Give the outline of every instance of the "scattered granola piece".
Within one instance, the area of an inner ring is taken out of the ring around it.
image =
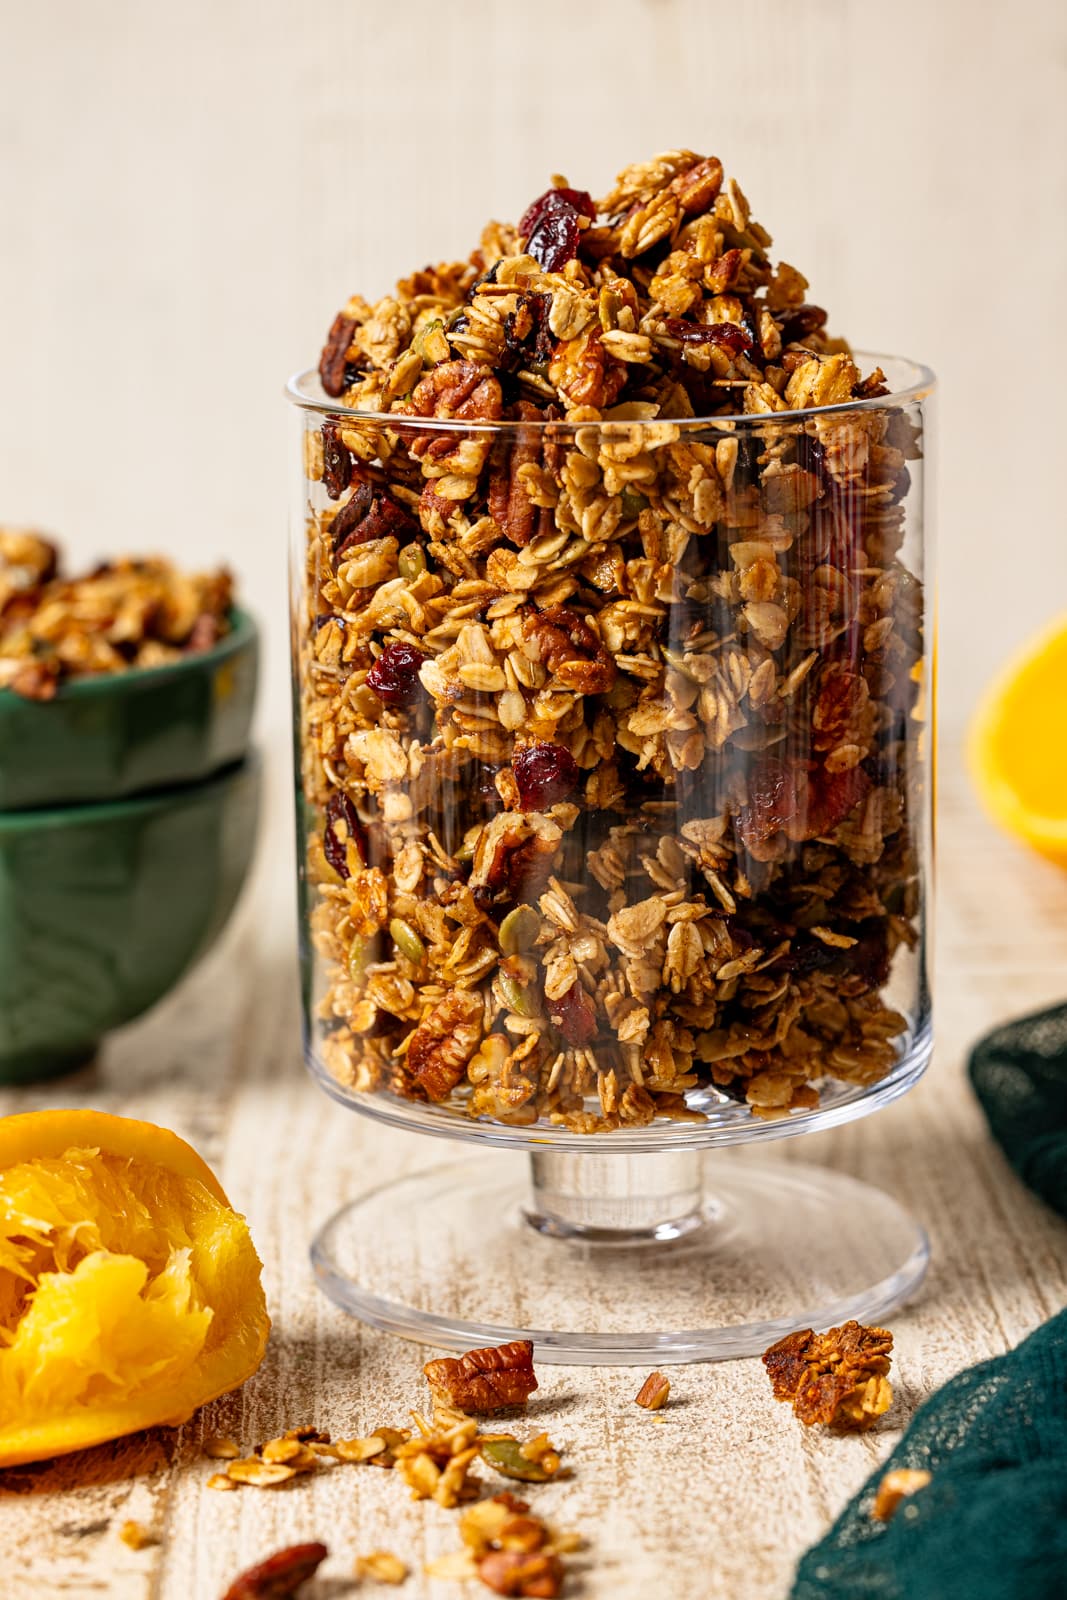
[[[298,1475],[296,1468],[284,1463],[270,1463],[257,1456],[231,1461],[226,1470],[226,1475],[237,1483],[259,1488],[276,1487],[292,1479]]]
[[[211,1474],[207,1481],[207,1488],[222,1492],[236,1491],[239,1486],[236,1480],[232,1478],[225,1472]]]
[[[902,1500],[915,1494],[931,1482],[932,1474],[925,1469],[895,1469],[885,1475],[879,1484],[871,1512],[872,1517],[883,1522],[891,1521]]]
[[[477,1571],[482,1582],[496,1593],[507,1596],[546,1597],[551,1598],[559,1595],[563,1579],[563,1565],[556,1554],[540,1552],[526,1553],[515,1550],[501,1549],[491,1551],[478,1562]]]
[[[470,1471],[481,1453],[477,1422],[472,1418],[464,1418],[457,1423],[440,1427],[428,1422],[418,1413],[413,1413],[418,1432],[413,1437],[396,1447],[396,1466],[416,1500],[432,1498],[445,1509],[452,1509],[461,1502],[476,1498],[480,1481]]]
[[[283,1548],[237,1577],[226,1591],[221,1600],[289,1600],[315,1573],[328,1554],[328,1548],[323,1543],[315,1542]]]
[[[565,1573],[561,1556],[580,1548],[581,1542],[576,1535],[561,1533],[540,1518],[530,1514],[527,1503],[506,1492],[473,1506],[460,1517],[460,1533],[465,1549],[437,1559],[424,1568],[428,1576],[462,1579],[478,1576],[485,1585],[501,1595],[539,1597],[551,1600],[560,1593]]]
[[[542,1434],[523,1445],[510,1435],[483,1435],[481,1439],[482,1456],[491,1467],[502,1476],[519,1481],[532,1482],[545,1482],[560,1474],[560,1454],[549,1440],[547,1434]]]
[[[138,1521],[131,1519],[125,1521],[119,1530],[119,1537],[123,1543],[132,1549],[139,1550],[158,1543],[157,1538],[151,1531]]]
[[[204,1441],[202,1449],[204,1456],[210,1459],[219,1460],[232,1460],[240,1457],[240,1449],[235,1440],[227,1436],[211,1436]]]
[[[635,1397],[635,1404],[649,1410],[657,1411],[666,1404],[670,1393],[670,1381],[666,1376],[656,1370],[647,1377]]]
[[[468,1412],[483,1413],[525,1404],[528,1397],[539,1386],[533,1368],[533,1343],[528,1340],[516,1340],[499,1346],[473,1350],[458,1358],[440,1358],[428,1362],[423,1369],[435,1398]]]
[[[361,1579],[366,1578],[372,1581],[393,1585],[404,1583],[409,1571],[408,1565],[392,1552],[383,1550],[375,1550],[364,1556],[357,1558],[355,1565],[355,1576]]]
[[[790,1334],[768,1349],[762,1356],[776,1399],[790,1402],[797,1417],[806,1425],[821,1424],[864,1432],[889,1408],[893,1392],[887,1379],[894,1336],[887,1331],[850,1321],[819,1336],[809,1329]]]

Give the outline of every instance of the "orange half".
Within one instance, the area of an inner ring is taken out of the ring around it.
[[[1045,856],[1067,867],[1067,617],[1058,619],[1006,664],[983,696],[972,724],[969,746],[970,766],[979,794],[991,818]]]
[[[56,1110],[0,1118],[0,1467],[37,1460],[91,1446],[149,1426],[179,1424],[208,1401],[244,1382],[262,1361],[270,1328],[261,1280],[261,1265],[244,1219],[232,1209],[212,1172],[191,1147],[173,1133],[148,1123],[85,1110]]]

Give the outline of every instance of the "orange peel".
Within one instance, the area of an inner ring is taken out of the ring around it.
[[[244,1382],[260,1366],[270,1330],[258,1259],[244,1218],[233,1210],[213,1173],[185,1140],[153,1124],[88,1110],[48,1110],[0,1119],[0,1467],[34,1461],[95,1445],[149,1426],[180,1424],[200,1406]]]
[[[969,765],[978,794],[992,819],[1044,856],[1067,867],[1067,615],[1052,622],[1005,664],[983,695],[971,725],[968,749]]]

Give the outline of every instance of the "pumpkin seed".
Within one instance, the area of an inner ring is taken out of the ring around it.
[[[622,511],[625,518],[637,517],[641,510],[645,509],[649,503],[647,497],[627,486],[622,491],[621,497]]]
[[[501,951],[506,955],[515,955],[532,948],[540,929],[540,916],[529,904],[522,904],[510,911],[500,924],[498,939]]]
[[[395,917],[389,924],[390,936],[398,949],[409,961],[419,966],[425,959],[426,953],[425,947],[417,932],[405,921]]]
[[[510,1011],[520,1017],[529,1018],[535,1016],[535,1008],[528,991],[509,974],[502,971],[498,979],[500,991],[505,1003]]]
[[[367,963],[368,948],[367,943],[363,938],[358,936],[353,939],[349,952],[347,964],[350,978],[357,983],[361,982]]]
[[[512,1438],[486,1439],[482,1446],[483,1455],[491,1467],[501,1475],[507,1478],[530,1482],[547,1482],[551,1476],[540,1463],[524,1456],[518,1441]]]

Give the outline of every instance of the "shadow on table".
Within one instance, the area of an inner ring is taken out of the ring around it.
[[[178,1429],[152,1428],[120,1439],[39,1462],[29,1463],[0,1470],[0,1497],[53,1493],[104,1485],[162,1472],[170,1467],[176,1456]],[[83,1527],[72,1526],[58,1529],[72,1534],[98,1531],[90,1525]]]

